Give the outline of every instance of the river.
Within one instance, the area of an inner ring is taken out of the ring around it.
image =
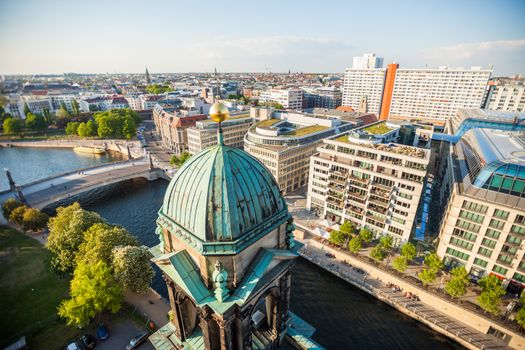
[[[305,260],[298,259],[292,277],[292,310],[316,328],[313,338],[328,349],[462,349],[459,345],[356,288],[344,282]],[[168,183],[163,180],[151,182],[141,179],[138,179],[105,187],[74,197],[70,201],[77,200],[86,209],[95,211],[112,223],[124,226],[144,244],[150,246],[157,244],[159,240],[155,234],[155,221]],[[67,157],[61,152],[58,160],[56,153],[46,150],[26,149],[25,155],[34,161],[22,171],[30,181],[50,174],[45,163],[62,163],[61,159],[68,159],[70,163],[57,166],[59,172],[73,169],[69,164],[79,164],[70,160],[79,157],[71,151]],[[16,156],[2,157],[10,152],[17,153],[17,149],[0,149],[0,166],[23,169]],[[157,274],[152,287],[166,297],[166,289],[161,277]],[[45,209],[51,214],[54,210],[55,206]],[[106,162],[111,159],[98,159],[97,162]],[[44,164],[35,164],[35,160],[44,161]],[[35,169],[44,169],[40,175]]]

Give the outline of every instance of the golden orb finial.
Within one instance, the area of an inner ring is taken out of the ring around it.
[[[210,118],[216,122],[221,122],[223,121],[229,117],[229,111],[227,107],[222,103],[218,102],[215,102],[211,107],[209,112]]]

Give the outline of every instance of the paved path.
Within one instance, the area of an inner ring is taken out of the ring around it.
[[[131,292],[125,292],[125,298],[126,302],[132,305],[137,308],[140,312],[153,321],[159,328],[165,325],[168,321],[167,315],[170,309],[168,302],[162,298],[157,293],[152,290],[150,290],[147,294],[141,295]]]
[[[450,332],[465,341],[480,349],[508,349],[507,345],[497,338],[482,333],[466,325],[419,301],[410,300],[405,297],[402,291],[396,291],[389,287],[383,282],[376,279],[369,279],[366,273],[360,273],[352,267],[335,258],[327,257],[325,251],[307,245],[299,251],[301,255],[321,267],[331,272],[341,278],[362,289],[366,289],[372,294],[380,296],[389,303],[400,308],[415,314],[421,318],[430,322],[445,331]]]
[[[103,341],[97,341],[96,349],[101,350],[106,350],[125,349],[130,340],[143,329],[139,328],[131,319],[126,319],[121,321],[114,324],[106,324],[107,329],[110,336],[107,340]],[[142,350],[153,350],[154,348],[150,342],[146,340],[145,342],[140,345],[137,349]]]

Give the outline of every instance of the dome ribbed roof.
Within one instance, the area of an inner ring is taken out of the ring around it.
[[[165,195],[161,213],[169,218],[203,241],[233,241],[274,215],[287,209],[284,200],[280,193],[278,186],[270,172],[256,159],[244,151],[223,145],[218,145],[200,152],[192,157],[179,169],[170,183]]]

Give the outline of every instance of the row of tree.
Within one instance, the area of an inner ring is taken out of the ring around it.
[[[49,219],[49,234],[46,246],[52,253],[51,266],[61,275],[73,275],[70,285],[70,298],[62,302],[58,309],[58,315],[66,319],[68,325],[83,326],[87,325],[94,316],[103,311],[117,312],[120,308],[124,290],[130,290],[139,293],[147,292],[154,274],[149,260],[151,255],[147,248],[139,245],[135,237],[122,227],[108,224],[98,214],[82,209],[78,203],[74,203],[69,206],[57,208],[57,215]]]
[[[19,201],[13,198],[9,198],[2,204],[2,214],[7,220],[20,226],[25,231],[33,231],[35,232],[41,230],[46,227],[48,220],[48,216],[44,213],[37,209],[28,207]]]
[[[170,164],[173,166],[177,167],[181,167],[191,156],[192,155],[188,152],[184,151],[179,156],[175,155],[172,156],[170,160]]]
[[[137,126],[140,122],[138,114],[130,109],[113,109],[108,111],[95,113],[92,120],[89,120],[85,122],[68,122],[65,129],[67,135],[77,135],[81,137],[95,137],[97,136],[103,138],[122,138],[129,139],[136,135]]]
[[[151,94],[161,94],[175,90],[168,84],[163,85],[161,84],[151,84],[146,87],[146,91]]]

